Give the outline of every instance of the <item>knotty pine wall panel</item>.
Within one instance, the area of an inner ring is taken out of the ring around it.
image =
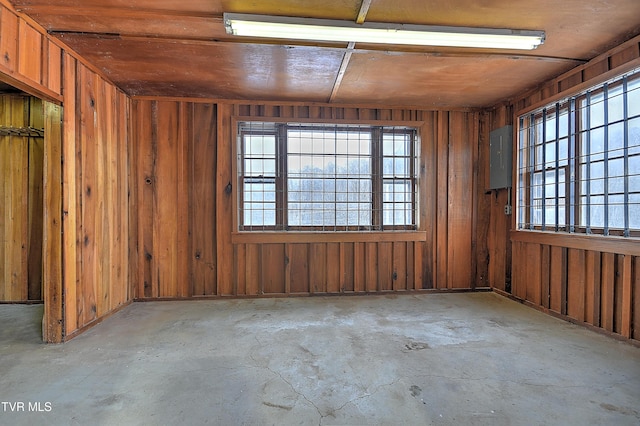
[[[4,74],[11,84],[31,94],[58,102],[62,101],[62,49],[41,29],[21,18],[9,4],[0,3],[0,73]]]
[[[131,190],[135,197],[135,217],[131,222],[136,240],[132,245],[132,264],[137,262],[136,297],[142,299],[199,297],[384,292],[430,289],[475,288],[479,269],[486,271],[488,259],[476,260],[473,250],[487,246],[478,236],[476,214],[481,184],[477,183],[479,114],[474,112],[442,112],[390,109],[348,108],[316,105],[230,104],[139,98],[132,102],[133,141]],[[319,235],[311,233],[236,233],[233,216],[237,211],[232,194],[238,179],[233,175],[232,140],[234,118],[251,120],[300,119],[328,122],[335,120],[385,124],[402,123],[419,125],[421,137],[419,179],[419,231],[381,238],[379,233]],[[439,267],[444,272],[441,279],[435,274]],[[436,253],[446,253],[441,259]]]
[[[28,156],[34,158],[44,150],[40,174],[28,173],[28,186],[33,189],[33,195],[25,198],[31,206],[25,216],[35,223],[38,217],[43,228],[42,237],[30,232],[27,243],[32,253],[29,263],[42,246],[42,266],[32,265],[28,268],[30,276],[42,271],[44,284],[43,289],[28,289],[28,298],[44,298],[45,306],[43,328],[45,341],[60,342],[69,339],[132,300],[129,259],[129,245],[134,241],[129,232],[129,152],[130,99],[70,50],[48,35],[47,31],[22,14],[16,12],[8,1],[0,0],[0,72],[2,81],[43,100],[42,107],[44,113],[39,123],[29,123],[39,128],[44,121],[45,135],[43,147],[32,145]],[[42,199],[42,214],[38,213],[35,199]],[[2,262],[8,258],[3,252]],[[131,268],[137,272],[137,264]]]
[[[42,266],[43,218],[43,182],[44,138],[4,135],[0,135],[0,301],[24,302],[42,300]],[[12,128],[32,127],[38,129],[44,129],[42,101],[32,97],[17,95],[1,95],[0,100],[0,126]]]
[[[129,170],[128,149],[129,137],[128,126],[130,102],[126,95],[72,57],[65,55],[65,122],[63,141],[63,182],[64,188],[63,211],[64,284],[65,337],[69,337],[131,301],[133,297],[130,287],[129,272],[129,223],[128,178]]]
[[[563,315],[578,323],[585,323],[625,337],[640,340],[640,323],[638,322],[640,301],[640,272],[638,268],[640,256],[558,246],[527,241],[513,241],[514,291],[513,295],[542,310],[548,309],[554,313]],[[549,276],[549,287],[540,286],[541,276]],[[545,307],[545,300],[549,300],[549,304]]]
[[[132,251],[132,263],[137,263],[136,298],[180,298],[196,296],[209,296],[218,294],[217,277],[216,216],[216,195],[217,123],[216,106],[211,104],[170,101],[146,101],[134,100],[132,108],[134,144],[132,149],[136,163],[131,172],[131,185],[137,195],[133,234],[138,236]]]

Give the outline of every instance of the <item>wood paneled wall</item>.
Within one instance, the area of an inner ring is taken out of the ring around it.
[[[32,137],[0,135],[0,301],[26,302],[42,300],[42,266],[43,216],[43,179],[44,137]],[[41,130],[44,128],[42,102],[38,99],[26,96],[12,95],[2,95],[0,99],[0,127],[17,129],[30,127]]]
[[[137,236],[132,245],[132,258],[138,298],[178,298],[206,296],[268,295],[394,291],[430,289],[468,289],[487,282],[488,269],[485,238],[489,223],[477,219],[486,208],[484,186],[478,182],[479,147],[478,142],[479,115],[475,112],[348,108],[321,105],[221,104],[162,99],[134,99],[132,108],[134,128],[131,159],[136,169],[131,175],[132,207],[131,230]],[[234,197],[224,189],[236,186],[232,165],[232,122],[236,119],[282,119],[379,123],[410,122],[421,128],[421,163],[419,179],[420,228],[417,232],[344,234],[304,233],[238,233],[233,229]]]
[[[62,48],[51,39],[43,29],[15,12],[9,3],[2,0],[0,4],[0,72],[4,74],[3,80],[31,94],[60,102],[62,98]]]
[[[128,179],[129,169],[128,154],[130,101],[127,96],[71,56],[65,54],[64,63],[64,101],[65,115],[62,153],[63,157],[62,181],[64,190],[62,203],[64,232],[63,237],[64,264],[63,268],[65,336],[69,336],[132,300],[129,277],[129,222]]]
[[[43,172],[43,259],[45,316],[44,321],[44,340],[52,342],[65,341],[134,299],[130,284],[129,253],[130,236],[129,229],[129,153],[130,99],[83,60],[27,17],[15,11],[7,0],[0,0],[0,79],[26,92],[44,99],[45,134]],[[19,265],[22,260],[11,257],[9,263]]]
[[[512,215],[505,215],[505,207],[509,202],[509,189],[486,190],[487,205],[484,211],[488,225],[486,237],[488,262],[488,283],[490,287],[510,292],[511,284],[511,245],[509,234],[511,227]],[[481,116],[481,128],[480,139],[481,151],[484,155],[484,161],[479,169],[484,172],[485,181],[483,188],[489,188],[489,176],[490,166],[489,162],[490,136],[491,131],[513,123],[513,111],[511,107],[503,105],[491,111],[483,112]]]
[[[513,295],[535,306],[608,331],[640,341],[640,248],[636,247],[629,249],[633,242],[619,243],[617,252],[609,250],[604,251],[596,245],[586,244],[583,248],[569,240],[571,236],[541,236],[519,233],[513,240]]]
[[[539,232],[513,231],[516,222],[511,216],[506,220],[503,210],[509,195],[506,190],[495,191],[489,214],[491,223],[488,240],[490,257],[489,268],[490,283],[493,288],[504,291],[534,307],[632,339],[640,340],[640,274],[638,270],[640,251],[638,242],[633,239],[618,239],[599,236],[589,237],[577,234],[552,234]],[[572,70],[507,104],[499,106],[483,114],[481,140],[482,150],[488,153],[488,132],[507,124],[516,123],[519,113],[553,102],[611,78],[618,74],[640,66],[640,40],[639,36]],[[514,148],[514,165],[516,152]]]

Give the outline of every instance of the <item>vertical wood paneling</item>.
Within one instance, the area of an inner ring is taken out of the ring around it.
[[[133,298],[130,288],[129,255],[129,227],[128,108],[128,99],[112,85],[66,54],[64,64],[65,100],[66,109],[62,154],[64,160],[61,178],[64,188],[61,201],[65,213],[63,217],[64,234],[63,238],[65,335],[70,335],[113,311]]]
[[[95,125],[97,114],[95,109],[96,99],[94,79],[96,78],[86,67],[80,66],[78,70],[79,76],[80,135],[82,158],[82,181],[81,216],[83,233],[82,240],[82,275],[81,282],[83,286],[82,291],[77,294],[79,304],[78,313],[81,324],[87,324],[96,318],[97,306],[96,302],[97,284],[101,278],[97,274],[97,266],[100,260],[97,256],[96,233],[96,215],[100,214],[100,201],[96,192],[97,181],[96,168],[97,144],[95,132]]]
[[[106,126],[95,125],[96,140],[95,161],[95,170],[96,178],[94,182],[95,186],[92,190],[93,196],[96,203],[96,209],[93,213],[96,219],[94,236],[96,251],[96,317],[101,317],[107,310],[110,295],[109,262],[102,262],[101,258],[110,260],[110,248],[109,243],[111,223],[108,221],[109,197],[107,172],[110,168],[106,154],[108,150],[105,144],[107,139],[107,131]],[[95,95],[94,102],[95,106],[94,116],[105,115],[108,121],[107,109],[111,107],[107,103],[105,88],[100,79],[94,78]]]
[[[477,124],[477,131],[473,133],[477,138],[477,147],[475,151],[474,171],[475,181],[474,195],[475,199],[474,203],[475,209],[473,216],[475,221],[474,238],[474,244],[472,250],[475,260],[475,285],[478,287],[490,287],[489,274],[489,255],[488,242],[491,212],[490,208],[491,194],[487,194],[487,188],[489,188],[489,157],[488,142],[487,124],[485,118],[486,114],[482,114],[473,122]]]
[[[138,246],[138,271],[139,269],[137,295],[141,298],[158,296],[153,284],[152,275],[154,250],[153,231],[153,198],[155,183],[155,159],[157,147],[152,117],[152,111],[154,104],[150,102],[134,102],[135,114],[135,137],[133,144],[137,149],[137,175],[136,184],[138,195]]]
[[[21,89],[38,96],[60,102],[62,75],[62,48],[54,43],[52,39],[43,28],[31,24],[18,17],[15,12],[4,5],[0,5],[0,69],[14,78]]]
[[[601,256],[600,252],[590,251],[591,250],[585,252],[585,321],[588,323],[598,327],[600,326],[600,298],[601,266]]]
[[[290,293],[306,293],[310,292],[309,275],[309,245],[305,244],[290,244],[287,264],[290,275]]]
[[[245,271],[247,283],[246,284],[246,294],[251,295],[255,295],[262,294],[260,283],[259,253],[259,246],[256,244],[247,244],[245,253],[246,259]]]
[[[628,338],[637,339],[639,296],[638,256],[558,246],[549,246],[515,240],[513,244],[514,296],[527,301],[536,306],[546,308],[580,322],[584,322]],[[545,281],[548,281],[549,303],[545,306]],[[541,298],[537,298],[538,280],[542,283]],[[526,292],[521,288],[526,286]]]
[[[28,219],[27,215],[28,209],[28,183],[28,139],[20,137],[9,137],[10,148],[8,162],[11,177],[9,191],[11,195],[8,202],[9,211],[8,218],[10,223],[8,236],[9,246],[4,256],[10,261],[8,265],[10,288],[9,292],[12,296],[11,300],[28,300],[28,294]],[[12,106],[13,112],[13,119],[17,118],[20,122],[24,122],[28,109],[19,98],[15,98]]]
[[[62,85],[62,49],[50,41],[46,41],[48,48],[48,54],[46,59],[47,69],[47,79],[42,83],[55,93],[61,93]]]
[[[43,139],[14,136],[0,136],[0,298],[3,301],[41,300],[42,236],[42,197]],[[0,98],[0,125],[6,126],[21,127],[35,124],[42,128],[42,107],[40,102],[28,97],[5,95]]]
[[[294,293],[320,293],[396,291],[434,287],[436,270],[442,275],[441,288],[447,288],[450,275],[455,275],[456,288],[470,288],[475,285],[473,213],[465,204],[477,202],[474,196],[474,159],[478,149],[477,132],[478,114],[395,110],[369,110],[320,106],[235,105],[196,103],[177,101],[174,113],[179,115],[174,134],[160,129],[158,120],[151,111],[164,101],[138,101],[134,102],[138,216],[138,244],[145,247],[145,253],[137,256],[146,266],[137,274],[156,285],[154,275],[162,261],[158,227],[165,221],[176,218],[169,215],[161,221],[154,211],[163,207],[158,204],[144,205],[147,197],[177,201],[180,193],[162,191],[157,169],[164,168],[162,154],[177,158],[175,179],[180,180],[181,170],[188,169],[190,178],[186,191],[189,214],[187,242],[170,243],[173,250],[191,252],[189,260],[177,270],[191,270],[185,281],[192,281],[193,295],[246,295]],[[234,114],[270,119],[275,118],[347,119],[356,121],[360,118],[382,120],[422,120],[419,172],[419,190],[420,210],[417,215],[420,229],[427,234],[427,241],[411,242],[317,242],[232,244],[237,180],[233,174],[232,118]],[[150,290],[140,279],[140,297],[155,298],[162,292]],[[176,284],[161,294],[168,297],[186,297]],[[467,162],[455,163],[455,156],[466,157]],[[176,140],[169,142],[148,142],[167,138]],[[442,183],[452,191],[441,191]],[[168,115],[161,121],[173,123]],[[455,137],[454,148],[448,146]],[[457,174],[449,177],[449,169]],[[465,213],[457,213],[464,206]]]
[[[366,286],[365,283],[366,279],[365,272],[365,243],[356,242],[354,245],[353,265],[354,271],[354,292],[362,292],[366,290]]]
[[[393,257],[391,273],[392,281],[392,290],[396,291],[401,290],[407,290],[407,247],[410,243],[402,242],[394,242],[392,245],[392,249]]]
[[[43,184],[44,138],[28,138],[28,145],[28,211],[28,223],[27,228],[28,234],[27,259],[28,271],[28,300],[42,300],[42,252],[43,230]],[[29,123],[33,128],[44,129],[42,100],[30,97],[29,110]]]
[[[178,249],[187,248],[177,255],[177,293],[179,297],[189,297],[192,293],[192,273],[190,267],[192,263],[189,254],[190,240],[189,236],[191,213],[188,208],[189,204],[190,172],[191,148],[192,144],[189,139],[190,137],[188,126],[184,125],[178,125],[177,170],[177,225],[176,223],[177,232],[176,245]],[[186,123],[190,118],[189,112],[187,106],[183,103],[179,103],[178,107],[179,123]]]
[[[63,245],[64,255],[63,264],[64,296],[65,334],[68,335],[79,328],[78,313],[77,290],[81,273],[81,245],[79,245],[79,236],[83,234],[80,228],[80,193],[77,182],[81,182],[80,171],[80,152],[76,143],[76,83],[77,69],[76,60],[68,55],[64,55],[64,61],[65,113],[63,119],[63,129],[64,133],[62,151],[64,168],[63,169],[63,209],[65,213],[63,217]]]
[[[632,338],[640,341],[640,257],[634,257],[632,264],[632,304],[631,302],[632,310]]]
[[[309,244],[309,260],[310,282],[310,293],[326,293],[327,285],[327,255],[326,244],[322,243]]]
[[[174,297],[178,295],[177,287],[182,276],[178,270],[178,255],[185,252],[184,247],[179,250],[177,244],[179,215],[177,202],[178,198],[178,171],[179,137],[178,118],[179,106],[177,102],[157,102],[154,118],[157,135],[157,151],[154,198],[153,203],[154,223],[160,225],[154,227],[154,238],[155,260],[152,272],[159,297]]]
[[[29,268],[35,280],[29,293],[34,297],[43,297],[45,304],[44,337],[47,341],[60,342],[131,299],[129,288],[129,269],[128,140],[129,134],[128,97],[67,53],[41,28],[22,20],[8,6],[0,5],[0,71],[11,75],[21,89],[65,105],[64,115],[61,106],[45,103],[44,109],[38,102],[32,104],[31,111],[39,109],[41,119],[22,124],[45,128],[45,138],[30,145],[27,152],[32,160],[41,155],[44,159],[28,172],[28,186],[34,192],[30,197],[25,190],[20,197],[31,205],[24,216],[33,225],[40,220],[43,236],[30,230],[27,248],[34,251],[30,258],[37,258],[36,252],[43,246],[42,272],[45,282],[43,295],[39,296],[38,268],[35,264]],[[39,197],[43,202],[42,214],[36,201]]]
[[[423,112],[424,123],[420,132],[421,143],[420,147],[419,180],[418,200],[421,206],[418,218],[419,230],[426,232],[426,242],[416,242],[416,253],[420,255],[414,264],[415,284],[414,289],[433,288],[436,279],[437,241],[436,236],[437,212],[438,176],[436,164],[437,158],[438,123],[435,112]]]
[[[342,248],[341,255],[341,261],[344,265],[344,267],[341,278],[342,282],[341,287],[341,291],[347,292],[351,292],[355,291],[354,260],[354,250],[355,244],[347,242],[348,243],[341,243]]]
[[[18,49],[19,55],[18,68],[18,72],[33,81],[38,83],[42,83],[42,34],[25,22],[20,20],[19,24],[18,41]]]
[[[377,273],[378,279],[378,291],[388,291],[393,289],[392,266],[393,268],[393,243],[383,242],[377,243],[378,249],[377,253],[378,265],[378,269]]]
[[[566,282],[567,278],[566,273],[567,253],[565,248],[553,246],[551,249],[550,274],[550,309],[558,313],[564,314],[566,310]],[[526,280],[526,275],[521,278]]]
[[[524,294],[526,299],[531,301],[536,304],[541,304],[541,270],[540,266],[541,262],[541,246],[538,244],[528,244],[525,249],[526,256],[523,260],[526,267],[526,275],[528,278],[526,281]]]
[[[512,252],[509,234],[511,227],[511,216],[504,214],[504,207],[508,202],[510,189],[497,189],[486,192],[489,186],[487,177],[485,177],[484,196],[489,198],[487,211],[486,204],[482,203],[478,206],[484,206],[485,210],[478,209],[478,220],[480,224],[483,216],[489,217],[487,246],[488,256],[488,275],[490,286],[501,290],[514,292],[509,284],[513,285],[511,278],[512,261],[511,256]],[[490,113],[483,114],[481,131],[482,151],[487,155],[489,151],[490,131],[512,123],[513,118],[511,114],[512,108],[502,105]],[[484,164],[488,171],[489,164],[487,159]],[[516,268],[516,260],[514,259],[512,268]],[[481,262],[482,258],[477,260]]]
[[[16,71],[17,67],[18,53],[18,26],[19,20],[17,16],[1,5],[0,6],[0,60],[3,66],[10,71]]]
[[[435,243],[436,270],[434,288],[447,288],[449,284],[448,265],[448,256],[449,252],[448,247],[449,240],[447,232],[449,231],[448,220],[449,170],[449,131],[450,127],[449,122],[449,113],[445,112],[438,112],[437,117],[437,146],[436,161],[433,165],[436,167],[437,173],[436,177],[437,187],[435,202],[437,211],[437,233],[434,239]]]
[[[63,338],[63,300],[62,259],[63,254],[62,237],[62,145],[62,110],[60,106],[44,102],[44,125],[47,142],[44,146],[44,171],[43,230],[43,244],[45,256],[43,263],[43,274],[48,284],[44,286],[44,316],[43,339],[48,342],[61,342]]]
[[[404,288],[408,290],[414,290],[416,282],[415,272],[415,263],[416,265],[415,255],[416,251],[415,248],[418,243],[414,242],[408,242],[404,244],[406,249],[406,260],[404,265],[405,273],[405,279]],[[419,259],[419,263],[422,264],[422,259]],[[399,266],[398,270],[402,269],[402,266]],[[418,268],[420,271],[421,267]]]
[[[263,283],[263,290],[265,294],[281,294],[285,292],[285,244],[263,244],[260,249],[262,261],[261,276]]]
[[[621,324],[619,332],[622,336],[629,338],[632,333],[632,309],[633,299],[632,294],[633,278],[633,274],[632,270],[633,266],[633,257],[628,255],[623,257],[622,274],[621,278],[622,286],[620,293],[620,308]]]
[[[241,295],[247,294],[247,288],[246,269],[241,266],[246,264],[246,244],[234,245],[234,260],[235,258],[233,275],[234,277],[234,294]]]
[[[329,293],[338,293],[342,291],[341,281],[340,256],[340,243],[326,243],[326,262],[325,266],[326,274],[326,287],[325,291]]]
[[[613,312],[614,319],[613,330],[615,333],[622,334],[623,301],[622,296],[623,296],[624,264],[625,255],[617,254],[615,260],[615,267],[613,297],[614,301]]]
[[[365,276],[365,291],[372,292],[379,291],[378,282],[378,263],[380,259],[378,255],[378,243],[371,243],[367,242],[364,249],[365,255],[364,261],[363,263],[365,271],[364,278]]]
[[[217,277],[218,295],[228,295],[232,293],[232,253],[231,232],[233,223],[232,216],[234,212],[231,193],[236,189],[234,184],[235,180],[232,174],[231,121],[231,107],[227,105],[218,105],[218,133],[221,143],[217,143],[216,173],[216,231],[217,253],[218,260],[217,265]],[[282,268],[284,263],[277,264]]]
[[[585,251],[576,249],[568,249],[567,292],[567,315],[580,321],[584,321],[585,317]]]
[[[189,187],[190,195],[189,209],[192,216],[191,231],[192,241],[193,276],[194,294],[201,295],[211,295],[216,294],[217,261],[216,254],[216,239],[214,222],[216,213],[215,205],[216,199],[215,191],[216,185],[216,110],[214,105],[206,104],[192,104],[193,119],[190,123],[193,141],[191,146],[192,158],[191,179]],[[239,280],[238,285],[242,284]]]
[[[615,303],[614,296],[616,265],[616,255],[612,253],[603,253],[602,258],[602,265],[601,272],[602,276],[601,281],[601,327],[609,331],[613,331],[614,327],[614,316],[615,318],[614,307]]]
[[[468,113],[458,112],[451,112],[450,117],[450,131],[448,165],[448,218],[447,222],[448,226],[447,287],[452,288],[470,288],[476,286],[472,282],[472,267],[474,257],[471,250],[472,246],[473,224],[473,154],[475,145],[470,134],[473,126]]]
[[[430,270],[426,270],[422,265],[427,264],[427,260],[424,255],[423,249],[426,250],[432,245],[420,242],[416,242],[414,246],[413,259],[413,274],[414,280],[413,289],[417,290],[424,288],[431,288],[431,286],[425,287],[429,284],[432,284],[432,280],[429,278],[425,278],[425,274],[428,274]]]
[[[29,224],[28,217],[29,203],[29,138],[14,136],[0,136],[0,213],[0,265],[0,300],[7,301],[28,301],[29,275],[28,262]],[[0,98],[0,124],[7,126],[23,127],[29,124],[29,98],[5,95]]]
[[[550,246],[546,245],[542,245],[541,250],[541,269],[540,273],[541,275],[541,296],[540,305],[547,309],[550,307],[550,261],[551,263],[550,255],[551,251]]]
[[[511,293],[515,295],[515,290],[518,286],[522,273],[519,273],[520,268],[519,267],[521,263],[520,246],[519,242],[514,242],[512,247],[513,267],[514,272],[513,276],[513,280],[511,284]],[[503,290],[503,289],[496,286],[493,287]]]

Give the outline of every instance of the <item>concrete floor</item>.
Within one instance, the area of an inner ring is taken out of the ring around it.
[[[640,425],[640,348],[610,338],[548,316],[491,293],[439,294],[135,303],[84,334],[63,345],[39,344],[41,306],[0,305],[0,425],[109,425],[290,425],[357,425]],[[24,403],[25,411],[10,412],[17,402]]]

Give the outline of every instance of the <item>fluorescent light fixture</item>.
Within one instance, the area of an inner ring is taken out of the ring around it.
[[[359,24],[349,21],[258,15],[245,14],[225,13],[223,17],[227,33],[238,36],[249,37],[314,41],[343,42],[408,45],[512,49],[532,50],[544,42],[545,35],[544,31],[460,27],[435,26],[385,23],[369,23]]]

